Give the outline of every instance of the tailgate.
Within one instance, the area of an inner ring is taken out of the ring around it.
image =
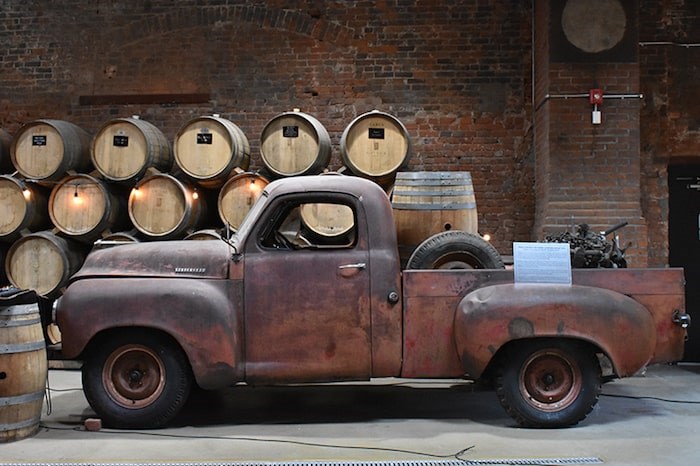
[[[650,364],[655,363],[673,362],[682,359],[685,341],[687,337],[687,330],[674,321],[674,315],[685,314],[685,280],[682,268],[646,269],[627,268],[629,269],[574,269],[573,274],[573,280],[574,284],[593,286],[610,289],[631,297],[646,307],[652,315],[656,326],[656,347]]]

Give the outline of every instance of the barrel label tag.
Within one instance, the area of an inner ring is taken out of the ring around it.
[[[113,138],[113,146],[118,147],[128,147],[129,141],[129,137],[124,135],[115,135]]]
[[[374,128],[370,127],[368,131],[368,138],[371,139],[384,139],[385,137],[385,132],[384,128]]]
[[[288,138],[295,138],[299,137],[299,127],[297,126],[283,126],[283,137]]]
[[[33,135],[32,138],[32,146],[46,146],[47,142],[47,136],[45,135]]]
[[[211,145],[213,142],[213,134],[211,133],[198,133],[196,136],[196,143],[198,144],[202,144]]]

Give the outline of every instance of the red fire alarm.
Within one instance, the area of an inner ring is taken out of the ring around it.
[[[602,89],[591,89],[589,92],[589,100],[590,104],[595,105],[599,105],[603,103],[603,93]]]

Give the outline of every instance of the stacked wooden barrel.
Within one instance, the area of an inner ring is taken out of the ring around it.
[[[50,298],[58,297],[70,276],[78,270],[92,247],[127,242],[184,238],[202,226],[221,227],[226,219],[207,218],[207,204],[215,193],[210,191],[248,168],[250,155],[249,143],[242,131],[230,121],[214,116],[197,118],[184,126],[175,139],[176,154],[168,138],[154,125],[137,117],[117,118],[105,123],[93,137],[72,123],[58,120],[39,120],[23,125],[13,140],[6,131],[0,132],[0,241],[3,264],[2,285],[11,284],[18,288],[35,290],[39,295]],[[262,181],[252,191],[247,183],[245,189],[259,195]],[[226,190],[227,198],[231,196],[232,188]]]
[[[235,231],[239,228],[245,216],[261,194],[263,189],[269,182],[267,178],[255,173],[244,173],[237,174],[228,180],[222,187],[219,193],[217,205],[219,216],[224,224],[229,228]]]
[[[396,173],[407,165],[411,152],[411,142],[405,126],[397,119],[389,114],[377,111],[372,111],[359,116],[348,125],[342,134],[340,143],[342,159],[351,172],[356,175],[374,180],[383,187],[388,188],[393,184]]]
[[[87,132],[72,123],[60,120],[43,119],[30,122],[22,126],[12,142],[9,155],[16,172],[0,177],[0,194],[3,223],[0,233],[0,241],[12,243],[5,256],[5,270],[8,281],[20,289],[34,289],[39,295],[55,297],[59,289],[80,266],[87,249],[76,240],[58,235],[58,229],[50,230],[49,199],[52,188],[69,172],[85,171],[90,169],[89,144],[90,137]]]
[[[262,132],[260,149],[262,161],[270,172],[279,176],[287,176],[319,174],[326,168],[330,160],[331,154],[330,136],[325,128],[315,117],[296,111],[280,114],[267,123]]]
[[[250,143],[241,129],[230,121],[222,118],[218,115],[197,118],[184,125],[175,137],[174,148],[175,159],[178,167],[187,175],[204,187],[218,188],[238,169],[246,170],[249,166],[250,160]]]
[[[23,178],[47,182],[59,180],[69,170],[79,171],[88,169],[90,163],[88,146],[89,140],[89,134],[78,126],[66,121],[45,119],[31,122],[24,125],[13,141],[11,149],[11,158],[14,166]]]
[[[183,124],[171,142],[156,126],[137,117],[117,118],[103,124],[93,136],[70,122],[46,119],[33,121],[22,126],[14,138],[0,129],[0,257],[4,262],[5,282],[50,298],[59,296],[68,279],[81,266],[90,249],[131,242],[176,239],[207,240],[221,237],[224,231],[235,232],[269,180],[284,177],[327,173],[332,151],[330,134],[315,117],[295,110],[277,115],[265,125],[260,136],[261,171],[250,173],[251,153],[248,138],[236,124],[218,115],[197,117]],[[407,165],[412,147],[406,128],[396,117],[375,110],[355,118],[345,129],[339,142],[345,172],[375,181],[390,193],[398,173],[401,184],[405,181],[399,171]],[[443,179],[441,187],[397,186],[394,192],[396,217],[401,217],[401,231],[412,231],[411,219],[421,218],[420,223],[431,223],[443,230],[448,223],[458,229],[476,230],[476,210],[467,213],[469,221],[460,221],[454,211],[448,222],[444,218],[445,203],[451,203],[453,191],[467,196],[471,185],[454,188],[445,187]],[[321,238],[342,235],[352,227],[352,214],[331,204],[306,205],[301,216],[308,229]],[[422,204],[419,215],[405,212],[406,196],[415,191],[422,191],[408,204]],[[474,197],[468,198],[453,198],[468,211]],[[427,222],[424,215],[434,215],[439,220]]]

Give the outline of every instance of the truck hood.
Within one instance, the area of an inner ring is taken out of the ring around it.
[[[228,262],[233,249],[223,241],[213,240],[163,241],[122,245],[93,251],[88,255],[81,269],[73,276],[72,281],[90,277],[157,277],[228,278]]]

